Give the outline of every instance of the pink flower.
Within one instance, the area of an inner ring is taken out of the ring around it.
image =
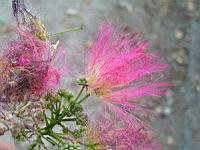
[[[12,95],[9,94],[5,96],[8,102],[12,99],[22,99],[26,96],[32,94],[37,95],[41,95],[54,88],[59,83],[60,79],[60,73],[58,69],[53,66],[52,62],[55,56],[52,46],[47,42],[41,40],[26,27],[25,26],[21,26],[17,28],[18,39],[10,42],[5,46],[3,54],[0,59],[2,64],[0,66],[2,71],[1,73],[1,77],[2,94],[7,93],[12,93]],[[16,98],[16,94],[17,96],[19,98]]]
[[[159,96],[165,94],[166,88],[169,84],[165,82],[161,82],[160,80],[163,73],[168,67],[159,56],[159,55],[155,53],[149,52],[150,43],[141,39],[138,33],[132,33],[126,34],[119,32],[109,23],[104,23],[101,27],[99,31],[97,40],[93,47],[91,51],[91,55],[88,67],[86,71],[86,78],[88,82],[88,90],[92,93],[94,93],[102,99],[104,103],[114,112],[120,116],[120,117],[129,121],[133,120],[141,123],[136,117],[130,118],[128,114],[138,110],[140,114],[145,112],[144,106],[140,104],[140,99],[146,96]]]
[[[120,121],[114,120],[104,114],[104,117],[101,117],[100,121],[98,121],[98,124],[94,123],[94,122],[89,124],[89,127],[87,131],[87,136],[89,143],[96,144],[96,149],[107,150],[136,150],[160,150],[162,149],[161,145],[148,129],[144,128],[135,129],[132,125],[131,127],[130,125],[123,122],[122,120]],[[116,122],[116,121],[117,121],[117,125]]]

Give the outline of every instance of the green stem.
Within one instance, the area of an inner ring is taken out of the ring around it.
[[[53,129],[53,127],[57,124],[58,124],[63,121],[75,121],[76,118],[70,118],[62,119],[66,116],[61,116],[61,117],[51,121],[48,125],[45,125],[47,126],[41,129],[42,130],[47,130],[48,132],[49,129]]]
[[[82,30],[84,28],[80,27],[76,27],[78,28],[74,28],[70,29],[60,32],[54,33],[47,36],[49,37],[55,36],[69,32]]]
[[[81,103],[85,100],[91,95],[89,93],[81,99],[78,103]]]
[[[44,139],[53,145],[59,145],[53,141],[50,137],[47,137],[43,136]]]
[[[83,85],[76,98],[75,97],[75,101],[78,100],[86,86],[87,85]]]
[[[47,127],[49,124],[47,117],[44,111],[43,110],[43,114],[45,121]]]
[[[50,131],[49,135],[51,136],[63,145],[65,144],[60,138],[57,134],[52,131]]]
[[[60,100],[58,106],[58,107],[61,112],[61,106],[62,102]]]
[[[63,119],[60,121],[76,121],[76,118],[68,118],[67,119]]]
[[[54,116],[53,107],[48,108],[50,109],[51,114],[51,118],[53,121],[55,117]]]

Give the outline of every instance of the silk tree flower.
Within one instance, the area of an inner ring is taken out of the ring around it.
[[[50,91],[53,92],[58,86],[61,80],[61,74],[67,73],[66,61],[64,61],[66,54],[66,52],[62,50],[64,49],[58,48],[59,40],[55,45],[50,42],[46,31],[44,26],[40,20],[29,11],[26,8],[24,4],[24,0],[12,0],[13,8],[13,14],[16,19],[17,23],[17,27],[16,31],[17,35],[17,39],[9,42],[4,46],[1,47],[2,51],[0,55],[0,110],[10,109],[9,104],[13,102],[23,102],[28,100],[33,101],[38,101],[42,95]],[[61,64],[57,64],[59,59],[63,60]]]
[[[145,111],[144,107],[138,103],[141,98],[148,96],[159,96],[166,93],[166,88],[170,84],[160,81],[164,71],[168,68],[168,66],[157,53],[149,52],[150,46],[150,42],[141,39],[139,33],[131,33],[125,34],[122,32],[120,32],[116,29],[109,23],[104,23],[100,28],[96,42],[91,50],[91,54],[86,72],[86,79],[88,83],[88,91],[95,94],[111,109],[122,118],[130,119],[127,114],[131,113],[134,111],[138,111],[143,114]],[[137,117],[133,117],[134,121],[138,121]]]
[[[28,30],[26,26],[21,26],[17,28],[18,39],[14,40],[10,42],[5,46],[4,46],[2,55],[0,59],[0,71],[1,69],[0,76],[1,76],[0,81],[1,86],[0,91],[1,94],[0,101],[2,103],[6,102],[7,103],[14,101],[23,101],[31,95],[39,96],[54,88],[59,83],[60,79],[60,75],[59,71],[53,66],[52,62],[55,56],[52,46],[47,42],[41,40],[34,34]]]
[[[113,149],[120,150],[161,150],[162,148],[161,144],[158,141],[153,135],[150,130],[147,129],[142,127],[143,128],[138,128],[137,130],[128,124],[127,123],[125,128],[124,126],[124,122],[121,120],[116,122],[116,120],[110,119],[110,116],[108,119],[105,113],[104,116],[99,119],[98,124],[93,122],[93,123],[90,122],[88,126],[86,134],[88,142],[89,145],[95,149],[108,150],[115,150]]]

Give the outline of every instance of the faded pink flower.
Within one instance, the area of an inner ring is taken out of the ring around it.
[[[21,102],[25,97],[29,97],[31,95],[37,95],[35,96],[41,95],[54,88],[59,83],[60,79],[60,73],[58,69],[53,66],[52,62],[55,56],[52,46],[47,42],[41,40],[26,27],[25,26],[21,26],[17,28],[18,39],[10,42],[5,46],[4,45],[4,50],[2,55],[0,59],[0,69],[2,70],[0,74],[1,77],[0,82],[1,85],[0,92],[2,96],[0,98],[0,102],[4,103],[5,102],[16,101],[20,100]]]
[[[104,117],[101,117],[100,122],[99,120],[98,124],[94,123],[90,123],[88,127],[87,134],[87,138],[90,144],[91,143],[96,144],[96,149],[107,150],[161,150],[162,148],[161,144],[156,139],[149,130],[144,127],[136,129],[131,126],[130,125],[125,123],[121,120],[121,121],[114,120],[110,118],[107,118],[104,113]]]
[[[150,43],[141,39],[138,33],[132,33],[126,34],[119,32],[109,23],[104,23],[101,27],[99,31],[97,40],[92,49],[91,50],[91,55],[88,67],[86,71],[86,78],[88,82],[88,90],[92,93],[94,93],[101,98],[106,105],[122,118],[132,122],[133,120],[141,123],[136,117],[130,118],[127,114],[137,111],[140,113],[144,113],[145,111],[144,106],[139,103],[139,99],[146,96],[157,96],[161,95],[165,93],[165,88],[170,85],[164,82],[160,82],[161,76],[162,74],[168,67],[159,56],[159,55],[155,53],[149,52]]]

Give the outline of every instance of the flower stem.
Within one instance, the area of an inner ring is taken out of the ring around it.
[[[69,118],[65,119],[62,119],[62,121],[75,121],[77,119],[75,118]]]
[[[83,97],[78,103],[81,103],[85,100],[91,95],[89,93]]]
[[[54,33],[47,36],[49,37],[55,36],[69,32],[82,30],[84,28],[80,27],[76,27],[78,28],[73,28],[60,32]]]
[[[59,135],[58,135],[52,131],[50,131],[49,135],[51,136],[58,141],[63,145],[65,144],[61,139]]]
[[[76,98],[75,97],[75,101],[77,101],[81,95],[86,86],[87,85],[83,85]]]

